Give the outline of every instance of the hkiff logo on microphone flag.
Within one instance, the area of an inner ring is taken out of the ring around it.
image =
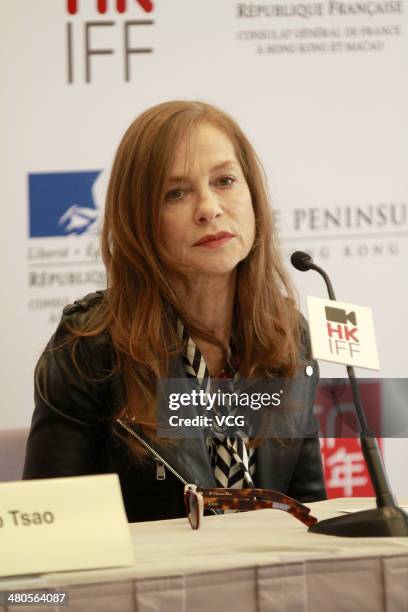
[[[57,172],[29,174],[28,180],[29,194],[29,214],[30,238],[90,234],[97,234],[102,214],[102,207],[95,190],[95,183],[102,171]]]
[[[313,357],[316,359],[376,370],[380,369],[376,340],[371,308],[352,304],[309,296],[307,296],[307,304],[309,316],[309,323]]]

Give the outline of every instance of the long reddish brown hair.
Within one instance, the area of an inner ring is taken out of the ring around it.
[[[160,252],[158,237],[165,185],[177,145],[200,124],[206,122],[220,129],[232,142],[250,191],[255,215],[256,231],[254,244],[248,256],[238,264],[233,326],[234,338],[240,362],[240,375],[245,378],[270,376],[291,377],[295,373],[299,347],[299,320],[294,290],[282,263],[268,198],[263,170],[251,145],[234,120],[221,110],[205,103],[193,101],[171,101],[152,107],[139,116],[127,129],[116,152],[108,188],[102,237],[102,255],[107,273],[107,290],[101,306],[95,309],[85,328],[74,333],[77,337],[95,335],[105,331],[109,332],[116,355],[116,366],[124,381],[125,400],[115,416],[133,419],[140,424],[151,438],[155,439],[155,391],[157,378],[166,377],[170,357],[179,354],[182,349],[175,327],[175,315],[181,318],[192,336],[210,341],[225,353],[227,348],[196,320],[177,296],[169,282],[165,264],[166,256]]]

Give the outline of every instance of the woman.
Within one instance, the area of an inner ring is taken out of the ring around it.
[[[150,108],[131,124],[119,145],[109,183],[102,236],[102,253],[107,272],[108,288],[66,307],[59,326],[36,368],[35,408],[27,450],[24,478],[35,478],[118,472],[129,522],[184,516],[182,480],[204,487],[260,487],[276,489],[304,502],[326,498],[317,436],[283,443],[277,439],[249,440],[219,436],[180,440],[175,444],[156,436],[155,398],[157,381],[164,378],[194,378],[202,386],[214,377],[246,378],[287,377],[301,394],[305,413],[311,414],[318,374],[317,363],[311,360],[307,328],[296,308],[293,291],[279,255],[261,169],[253,149],[235,122],[220,110],[200,102],[173,101]]]

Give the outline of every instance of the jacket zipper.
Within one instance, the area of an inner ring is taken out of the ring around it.
[[[156,463],[156,480],[164,480],[166,477],[165,468],[163,463],[158,460],[155,459]]]
[[[165,480],[165,473],[164,466],[168,468],[184,485],[189,484],[167,461],[140,436],[130,427],[124,423],[121,419],[117,419],[117,421],[121,426],[138,440],[144,447],[148,449],[153,456],[156,462],[156,480]]]

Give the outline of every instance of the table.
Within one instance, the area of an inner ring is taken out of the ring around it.
[[[70,599],[69,612],[207,612],[308,612],[312,611],[351,612],[408,612],[408,538],[341,538],[308,533],[306,527],[285,512],[266,509],[244,513],[205,517],[202,529],[195,531],[191,530],[186,519],[131,524],[135,550],[135,566],[125,568],[61,573],[0,579],[0,591],[49,588],[68,591]],[[320,519],[329,518],[348,508],[362,509],[375,506],[373,500],[368,498],[332,500],[310,504],[313,514]],[[56,610],[63,612],[64,608],[20,606],[14,609],[0,606],[0,611],[41,612]]]

